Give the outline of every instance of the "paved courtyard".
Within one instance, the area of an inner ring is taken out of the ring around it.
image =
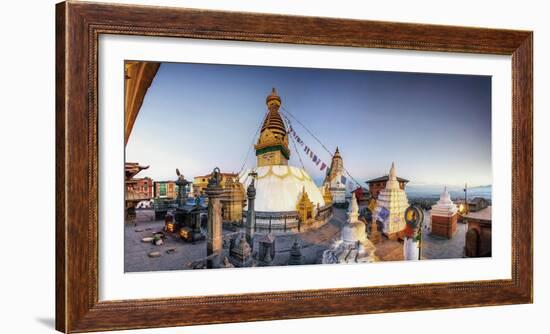
[[[150,242],[142,242],[143,238],[150,237],[156,232],[163,232],[164,220],[154,220],[154,212],[150,210],[138,210],[135,223],[125,223],[125,272],[135,272],[192,269],[193,265],[206,258],[206,241],[191,243],[181,241],[177,235],[167,233],[163,244],[159,246],[155,245]],[[271,265],[287,265],[290,255],[290,250],[295,239],[301,244],[305,264],[320,264],[322,259],[322,253],[331,246],[334,241],[340,238],[340,231],[346,219],[346,212],[342,209],[335,209],[333,218],[319,229],[298,234],[276,235],[275,248],[276,253]],[[422,259],[440,259],[459,258],[463,257],[463,249],[467,225],[459,223],[457,231],[451,240],[430,236],[428,226],[423,233],[422,254]],[[399,241],[391,241],[382,236],[382,241],[376,245],[376,255],[383,261],[396,261],[403,260],[403,243]],[[227,240],[237,232],[224,228],[224,236]],[[150,252],[158,252],[157,257],[149,257]],[[228,250],[225,246],[223,256],[228,256]],[[429,221],[429,214],[425,220]]]

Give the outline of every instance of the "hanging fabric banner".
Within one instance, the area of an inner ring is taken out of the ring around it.
[[[326,167],[327,169],[327,164],[321,161],[321,160],[305,143],[292,126],[292,124],[290,120],[286,115],[282,114],[284,118],[284,119],[288,125],[288,132],[297,143],[304,147],[304,151],[309,157],[316,166],[318,166],[321,171],[323,171]]]

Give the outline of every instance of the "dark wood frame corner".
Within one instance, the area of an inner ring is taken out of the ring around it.
[[[533,159],[532,113],[533,109],[533,33],[528,31],[490,29],[309,17],[290,16],[77,2],[58,3],[56,10],[56,290],[56,327],[59,331],[72,332],[155,327],[386,312],[525,303],[531,303],[533,299],[532,201]],[[98,209],[97,158],[97,81],[98,37],[102,34],[134,35],[323,45],[508,55],[512,55],[512,125],[513,129],[512,194],[512,278],[499,280],[336,289],[157,299],[110,301],[98,301],[97,240]]]

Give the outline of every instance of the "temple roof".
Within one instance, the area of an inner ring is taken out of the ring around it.
[[[384,175],[386,176],[383,176],[371,179],[367,181],[364,182],[367,183],[367,184],[376,182],[387,181],[389,180],[389,175]],[[410,181],[408,180],[400,177],[396,177],[399,182],[404,182],[406,183]]]
[[[140,163],[130,162],[126,162],[125,165],[125,174],[126,180],[128,180],[132,178],[141,171],[149,168],[149,166],[142,166],[138,164]]]

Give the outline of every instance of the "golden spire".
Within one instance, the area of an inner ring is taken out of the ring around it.
[[[266,101],[268,111],[265,119],[263,123],[258,141],[255,147],[258,160],[258,166],[273,165],[287,165],[290,154],[288,143],[287,131],[283,120],[279,112],[279,109],[281,105],[281,99],[274,87],[271,93],[267,96]]]
[[[267,103],[268,107],[270,106],[270,102],[275,105],[276,103],[277,107],[277,110],[279,106],[280,108],[281,102],[281,100],[277,93],[275,88],[273,86],[271,94],[267,96],[266,101],[266,105]]]
[[[267,129],[271,130],[274,134],[278,134],[282,136],[286,136],[286,128],[284,123],[279,112],[279,109],[281,104],[281,100],[276,91],[273,87],[271,94],[267,96],[266,101],[267,106],[269,111],[265,119],[261,130],[262,132]]]

